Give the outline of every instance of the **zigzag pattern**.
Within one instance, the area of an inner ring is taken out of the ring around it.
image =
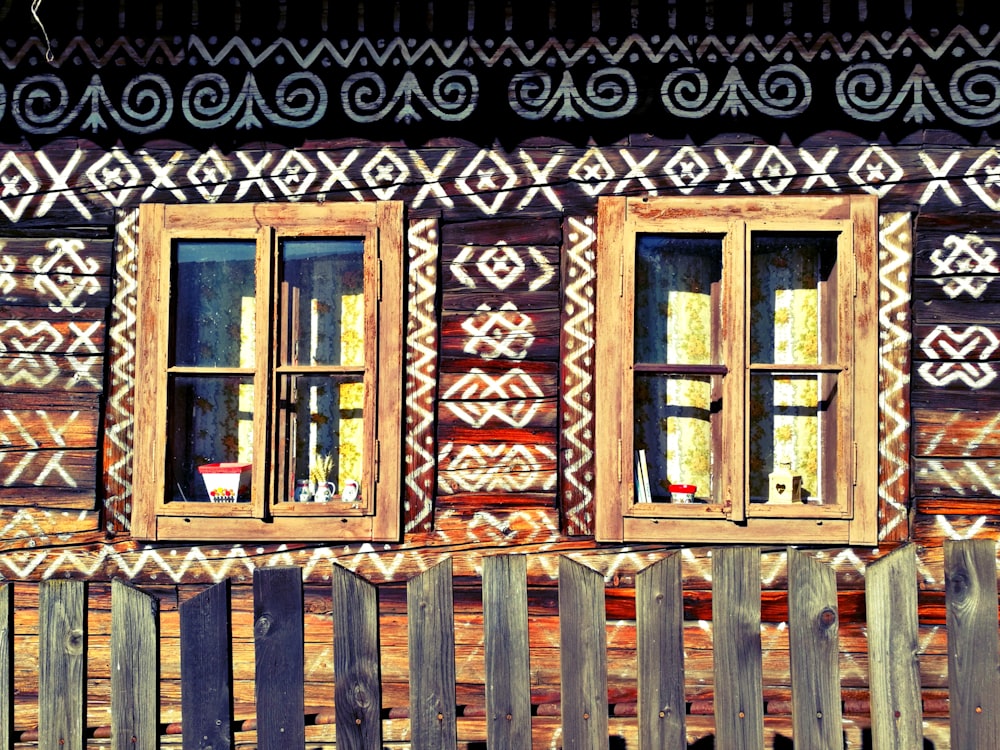
[[[552,37],[536,45],[507,37],[502,40],[471,35],[444,43],[432,38],[412,47],[402,36],[382,41],[362,37],[343,47],[324,37],[305,50],[291,39],[279,38],[259,49],[238,36],[217,44],[193,35],[178,42],[156,37],[140,51],[129,38],[120,37],[99,48],[83,37],[73,37],[51,62],[56,69],[84,58],[94,68],[108,67],[125,58],[140,67],[179,66],[192,56],[208,67],[228,66],[234,57],[253,69],[280,57],[285,65],[291,62],[303,70],[316,65],[356,68],[362,59],[377,68],[401,66],[412,68],[437,64],[450,69],[457,67],[465,56],[489,68],[517,63],[527,69],[542,68],[550,58],[564,67],[593,64],[595,60],[608,66],[645,61],[654,65],[681,58],[690,63],[707,58],[732,64],[752,56],[766,62],[800,60],[806,62],[833,59],[845,63],[876,58],[889,60],[916,52],[932,61],[947,59],[961,48],[963,56],[990,59],[1000,46],[1000,32],[985,39],[959,24],[939,40],[925,37],[910,27],[887,39],[867,30],[848,40],[829,31],[813,34],[789,32],[775,39],[753,33],[737,36],[671,34],[662,40],[636,33],[612,41],[592,36],[578,43]],[[46,47],[40,39],[29,38],[11,55],[0,48],[0,64],[13,71],[27,59],[45,57]]]
[[[909,493],[910,423],[908,397],[911,352],[910,305],[911,297],[909,283],[912,272],[912,236],[911,217],[909,213],[880,215],[879,248],[879,313],[880,335],[879,358],[879,442],[882,461],[878,491],[879,497],[879,532],[881,541],[902,540],[907,537],[907,504]]]
[[[595,246],[594,217],[579,218],[569,217],[568,222],[568,244],[565,254],[565,290],[562,370],[560,380],[564,385],[562,392],[562,505],[564,509],[564,526],[568,534],[592,534],[594,518],[593,478],[594,414],[593,408],[594,338]]]
[[[105,528],[109,535],[130,530],[129,510],[132,496],[133,414],[135,383],[135,309],[136,285],[135,272],[138,249],[138,209],[120,213],[116,228],[115,263],[115,291],[112,303],[112,320],[109,332],[109,360],[111,367],[105,421],[105,454],[107,463],[105,481]]]
[[[435,305],[437,288],[438,224],[437,219],[424,219],[410,224],[408,236],[409,270],[409,310],[406,343],[405,490],[404,511],[405,531],[428,530],[433,524],[433,496],[435,484],[434,415],[434,399],[436,390],[438,336]]]

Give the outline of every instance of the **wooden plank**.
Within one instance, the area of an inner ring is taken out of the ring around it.
[[[439,381],[440,400],[460,400],[472,398],[498,401],[513,398],[524,398],[529,397],[546,399],[558,396],[558,365],[553,362],[542,362],[530,370],[523,366],[528,363],[513,363],[504,361],[491,371],[484,367],[469,367],[467,363],[447,372],[442,372]]]
[[[869,671],[873,746],[882,750],[911,750],[922,747],[920,677],[917,656],[919,649],[917,638],[917,578],[916,555],[912,546],[906,545],[869,565],[867,571],[866,594],[869,640]]]
[[[560,283],[564,297],[561,311],[562,321],[560,337],[559,382],[564,385],[560,393],[561,432],[560,436],[562,527],[567,535],[590,535],[594,533],[595,495],[593,487],[594,466],[594,396],[596,360],[595,353],[596,298],[595,216],[569,216],[564,220]]]
[[[913,349],[912,340],[912,292],[908,283],[908,269],[912,268],[913,222],[910,213],[881,213],[879,217],[879,318],[877,419],[878,427],[878,533],[882,542],[905,541],[909,534],[909,519],[906,510],[910,494],[910,473],[908,468],[911,451],[911,407],[910,398]],[[891,320],[891,325],[885,326],[883,320]]]
[[[447,357],[473,356],[488,360],[494,359],[520,361],[526,358],[529,352],[532,360],[553,360],[557,357],[560,331],[560,315],[558,309],[532,311],[528,314],[517,309],[510,303],[504,303],[495,308],[476,313],[444,311],[441,316],[441,355]]]
[[[115,579],[112,583],[112,620],[110,665],[111,711],[111,747],[115,750],[157,750],[159,739],[159,631],[158,603],[156,598]]]
[[[712,618],[714,626],[713,643],[715,660],[714,677],[716,690],[715,711],[718,745],[725,748],[763,750],[762,656],[760,630],[761,613],[760,552],[756,547],[715,548],[712,560]]]
[[[997,550],[995,541],[986,539],[957,541],[944,540],[946,586],[951,746],[952,750],[990,750],[1000,747],[1000,640],[997,628]]]
[[[440,748],[454,748],[457,742],[456,723],[454,620],[452,592],[452,563],[450,558],[407,581],[408,638],[410,646],[410,718],[412,729],[412,742],[415,747]]]
[[[505,305],[512,305],[525,314],[536,314],[540,312],[557,310],[559,306],[559,293],[558,288],[546,291],[521,290],[485,288],[468,290],[467,289],[446,291],[442,293],[442,309],[448,313],[461,312],[471,315],[479,312],[484,309],[499,310]]]
[[[253,575],[254,607],[255,685],[258,746],[261,750],[292,750],[304,747],[304,637],[302,583],[301,569],[296,567],[256,568]]]
[[[403,507],[404,531],[409,532],[425,532],[433,529],[434,519],[435,456],[434,405],[436,396],[444,387],[439,385],[438,308],[438,222],[434,219],[415,220],[411,218],[407,232],[408,254],[407,275],[412,292],[407,295],[405,342],[405,387],[404,422],[406,426],[403,447],[404,484]]]
[[[839,649],[838,634],[839,630],[835,574],[830,567],[797,550],[788,548],[790,653],[795,742],[802,747],[831,750],[843,750],[840,682],[838,664]]]
[[[51,580],[40,583],[39,602],[39,664],[38,687],[39,717],[39,747],[63,750],[83,750],[85,742],[85,730],[86,606],[85,585],[83,581]]]
[[[558,416],[557,411],[558,400],[554,396],[550,398],[523,398],[504,400],[443,400],[438,403],[439,434],[442,440],[454,439],[447,435],[448,428],[453,425],[460,430],[468,426],[479,436],[484,429],[492,432],[491,427],[536,430],[554,429],[557,425]]]
[[[559,560],[560,675],[562,691],[561,706],[564,749],[585,750],[608,747],[608,691],[605,599],[604,594],[604,580],[601,574],[562,555]]]
[[[5,582],[0,588],[0,750],[11,750],[13,746],[14,695],[13,672],[13,651],[14,639],[13,616],[14,609],[13,598],[14,585]]]
[[[338,729],[338,743],[348,750],[382,750],[382,687],[380,680],[379,630],[377,589],[374,585],[335,563],[332,567],[332,602],[336,722]]]
[[[485,557],[483,561],[483,624],[486,665],[486,708],[488,745],[495,750],[518,750],[531,746],[531,675],[529,665],[529,649],[526,565],[525,556],[500,554]]]
[[[229,583],[228,579],[203,591],[193,598],[180,604],[181,666],[182,695],[181,701],[184,750],[219,750],[233,747],[232,720],[233,716],[229,608]]]
[[[442,267],[444,271],[442,287],[445,292],[503,291],[520,299],[523,294],[529,292],[559,292],[559,278],[560,252],[557,246],[466,246],[446,246],[442,248]]]
[[[686,721],[683,622],[683,598],[681,586],[681,555],[676,553],[642,570],[636,578],[637,620],[636,642],[638,661],[638,703],[640,746],[645,749],[675,750],[686,747]]]

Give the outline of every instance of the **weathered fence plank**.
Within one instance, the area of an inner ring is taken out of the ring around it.
[[[286,568],[255,569],[253,578],[254,602],[255,687],[258,747],[262,750],[292,750],[305,747],[304,714],[304,636],[302,574],[301,568]]]
[[[8,583],[0,587],[0,750],[10,750],[13,743],[12,731],[13,727],[13,662],[12,658],[13,650],[13,604],[12,599],[13,585]]]
[[[453,748],[457,746],[454,628],[454,609],[452,591],[452,561],[448,559],[407,582],[407,608],[410,667],[410,717],[414,748]]]
[[[922,715],[917,634],[917,572],[915,551],[907,544],[868,566],[866,573],[866,603],[869,639],[869,674],[873,746],[879,750],[911,750],[922,747]]]
[[[116,579],[112,584],[111,675],[111,747],[115,750],[156,750],[159,740],[159,678],[158,599]]]
[[[233,746],[232,709],[231,645],[229,611],[229,583],[228,579],[205,590],[195,597],[179,604],[181,637],[182,733],[184,750],[227,750]]]
[[[376,586],[338,565],[332,565],[332,598],[336,721],[338,746],[348,750],[381,750],[382,744],[378,603]]]
[[[607,654],[604,580],[601,574],[566,557],[559,557],[559,593],[561,696],[563,747],[569,750],[589,750],[609,747],[608,724]]]
[[[531,702],[530,687],[526,558],[521,555],[493,555],[483,559],[483,619],[486,667],[487,734],[489,747],[493,750],[518,750],[531,746]]]
[[[83,581],[42,581],[39,596],[39,747],[63,750],[83,750],[85,739],[85,669],[86,663],[85,640],[86,627],[85,586]]]
[[[640,746],[645,750],[678,750],[685,747],[686,710],[684,689],[683,610],[681,559],[680,554],[674,554],[638,572],[636,580],[637,617],[638,703]]]
[[[951,750],[990,750],[1000,747],[1000,642],[997,627],[996,542],[990,538],[959,541],[946,540],[944,544],[948,645],[948,673],[950,705]]]
[[[788,548],[790,652],[794,735],[797,746],[819,750],[840,750],[844,747],[838,658],[839,654],[839,621],[835,573],[833,569],[805,554]]]
[[[714,669],[716,693],[715,710],[717,746],[731,750],[763,750],[763,692],[762,681],[760,553],[758,548],[720,548],[713,551],[713,596],[712,600]]]

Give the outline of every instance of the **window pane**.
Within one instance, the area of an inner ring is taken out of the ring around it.
[[[640,457],[639,451],[644,451],[651,501],[670,501],[670,485],[694,485],[696,498],[713,502],[716,492],[712,482],[713,470],[721,436],[718,415],[721,408],[721,377],[637,374],[634,383],[634,446],[637,462]],[[642,501],[640,475],[636,472],[637,501]]]
[[[364,425],[363,415],[364,399],[364,383],[361,375],[351,376],[280,376],[281,386],[287,391],[279,441],[284,466],[289,467],[282,499],[302,502],[338,500],[355,503],[360,497],[363,468]]]
[[[634,362],[669,364],[719,364],[717,352],[720,312],[720,292],[722,265],[722,238],[702,235],[645,234],[638,237],[635,266]]]
[[[835,265],[837,248],[837,236],[829,233],[754,233],[752,238],[750,324],[750,354],[752,363],[807,364],[836,362],[836,331],[837,322]]]
[[[172,364],[181,366],[252,367],[254,359],[254,335],[255,281],[254,262],[256,246],[253,241],[200,241],[176,241],[175,246],[175,275],[172,294],[174,325],[172,339]]]
[[[750,375],[750,494],[752,502],[767,502],[769,495],[769,476],[772,472],[785,471],[801,478],[801,498],[803,502],[818,503],[835,502],[833,485],[836,471],[837,376],[833,374],[792,374],[755,372]]]
[[[281,242],[282,274],[284,299],[282,308],[287,316],[287,346],[282,364],[363,366],[365,333],[363,240],[356,238],[317,238],[313,239],[286,239]]]
[[[253,386],[251,377],[206,377],[170,376],[168,384],[167,498],[172,500],[209,501],[209,492],[204,474],[199,468],[207,464],[228,463],[253,463]],[[243,493],[238,500],[249,501],[249,493]]]

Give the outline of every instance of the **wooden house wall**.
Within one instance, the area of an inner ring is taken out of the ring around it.
[[[106,19],[112,28],[98,44],[94,6],[56,44],[59,66],[43,68],[43,38],[18,38],[0,49],[0,128],[17,118],[23,136],[0,146],[0,575],[14,584],[18,601],[32,601],[38,581],[62,576],[89,580],[91,654],[88,726],[109,726],[107,662],[99,655],[108,638],[109,580],[123,578],[163,597],[163,722],[179,721],[176,603],[218,580],[233,580],[233,619],[237,716],[252,716],[252,641],[251,577],[256,566],[301,565],[307,585],[306,711],[322,715],[332,705],[329,566],[342,565],[380,586],[384,705],[395,716],[407,702],[405,580],[447,557],[455,564],[458,702],[471,717],[484,706],[480,575],[484,554],[527,555],[533,701],[540,716],[559,712],[557,557],[569,554],[604,573],[608,586],[610,702],[623,716],[635,708],[634,576],[667,551],[654,545],[598,545],[593,542],[593,304],[596,200],[611,194],[789,195],[863,191],[880,196],[880,547],[815,549],[811,553],[837,570],[845,713],[863,723],[868,703],[863,580],[865,565],[901,543],[915,543],[920,563],[920,663],[929,735],[948,726],[942,549],[945,538],[997,538],[1000,504],[998,409],[1000,149],[985,130],[993,120],[955,114],[955,97],[934,98],[927,79],[909,78],[880,109],[853,115],[855,127],[831,132],[819,116],[796,124],[808,131],[795,140],[755,128],[767,115],[742,88],[728,89],[745,112],[720,121],[725,99],[704,120],[736,127],[706,131],[691,117],[680,135],[650,135],[642,120],[623,115],[624,136],[591,140],[558,136],[607,126],[587,101],[586,86],[563,90],[540,131],[513,142],[501,126],[452,135],[439,103],[406,91],[386,109],[375,136],[422,118],[445,134],[416,141],[372,136],[354,122],[350,137],[309,137],[290,145],[236,129],[239,112],[269,118],[259,96],[219,126],[226,148],[192,136],[193,109],[177,127],[140,133],[116,100],[80,92],[57,129],[26,117],[15,88],[40,74],[68,79],[76,58],[109,80],[159,57],[164,77],[215,70],[212,54],[194,55],[199,45],[263,74],[288,47],[254,43],[250,32],[230,29],[232,43],[135,31],[135,15]],[[133,406],[143,390],[134,378],[134,257],[139,234],[136,205],[151,200],[184,203],[277,200],[373,200],[402,199],[408,207],[404,535],[398,544],[139,544],[129,536]],[[889,31],[855,14],[853,38],[871,28],[868,43],[816,41],[829,18],[773,17],[758,15],[730,38],[707,27],[707,15],[681,40],[695,61],[770,56],[806,71],[825,49],[839,49],[840,69],[907,60],[953,71],[973,60],[996,81],[997,29],[955,21],[949,29],[906,17]],[[631,48],[601,25],[597,3],[573,43],[549,13],[537,22],[557,64],[616,54],[615,68],[642,67],[678,29],[639,13]],[[711,713],[711,549],[691,545],[684,552],[687,693],[691,714]],[[770,716],[788,714],[785,554],[771,548],[762,556],[766,693]],[[493,14],[483,4],[462,35],[468,53],[493,75],[545,63],[516,31],[513,7]],[[435,76],[462,68],[438,30],[431,46],[411,44],[391,24],[376,37],[372,13],[350,33],[379,51],[392,46],[416,72],[425,55]],[[17,657],[18,731],[31,730],[37,675],[29,656]],[[37,640],[37,612],[30,605],[14,614],[18,655],[30,654]],[[169,27],[174,18],[157,3],[149,24]],[[907,131],[899,139],[870,132],[883,126]],[[108,143],[113,121],[128,144]]]

